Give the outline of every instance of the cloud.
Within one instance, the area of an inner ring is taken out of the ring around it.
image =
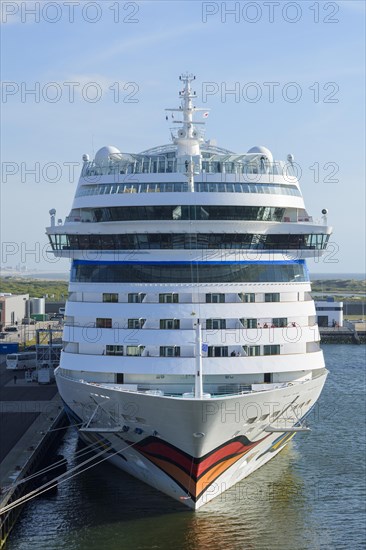
[[[145,48],[147,52],[147,48],[153,46],[154,44],[172,41],[176,42],[178,37],[181,36],[188,35],[196,30],[202,30],[202,24],[201,22],[193,24],[183,27],[175,28],[165,31],[159,30],[153,33],[139,35],[138,37],[126,40],[120,40],[114,43],[110,48],[104,49],[102,53],[96,54],[93,58],[93,63],[106,60],[123,54],[135,53],[136,48],[137,49]]]

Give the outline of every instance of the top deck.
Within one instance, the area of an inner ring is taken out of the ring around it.
[[[135,174],[180,173],[186,173],[187,167],[169,146],[157,148],[138,154],[123,153],[109,158],[105,163],[98,163],[94,161],[85,161],[81,176],[85,178],[104,175]],[[281,161],[268,162],[268,159],[258,154],[235,154],[224,150],[221,154],[215,151],[202,151],[200,156],[194,158],[194,174],[230,174],[247,176],[259,175],[280,176],[292,181],[292,183],[296,183],[296,172],[292,163]]]

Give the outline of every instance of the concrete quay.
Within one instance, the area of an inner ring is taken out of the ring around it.
[[[325,344],[329,343],[348,344],[366,344],[366,323],[359,323],[358,325],[354,325],[348,322],[347,325],[340,327],[319,327],[319,330],[321,339],[321,343]]]
[[[3,508],[24,495],[33,488],[31,481],[16,485],[20,481],[26,478],[37,470],[51,446],[62,437],[64,430],[58,428],[69,425],[55,384],[42,386],[24,381],[24,371],[16,371],[17,380],[14,379],[14,372],[6,370],[4,360],[0,367],[0,508]],[[21,511],[22,505],[0,515],[0,548],[2,548]]]

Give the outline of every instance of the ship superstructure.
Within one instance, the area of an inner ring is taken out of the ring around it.
[[[292,154],[284,161],[276,161],[266,147],[254,147],[246,153],[236,154],[204,139],[203,126],[207,110],[194,107],[193,75],[181,75],[180,107],[165,111],[173,126],[171,143],[136,154],[124,153],[110,145],[99,150],[92,161],[84,154],[84,164],[71,211],[63,224],[55,225],[55,212],[51,210],[51,225],[47,230],[55,256],[71,258],[72,264],[60,366],[56,372],[57,384],[66,408],[83,439],[107,447],[113,463],[195,510],[239,481],[273,457],[299,431],[306,431],[303,421],[318,398],[327,377],[305,259],[323,254],[331,232],[325,213],[318,223],[307,214],[298,182]]]

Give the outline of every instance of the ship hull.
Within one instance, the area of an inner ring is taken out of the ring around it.
[[[79,431],[80,437],[87,443],[97,443],[96,450],[106,449],[105,457],[116,466],[192,509],[196,510],[242,480],[274,457],[294,436],[293,427],[301,425],[302,420],[313,408],[322,390],[327,374],[326,370],[314,379],[269,390],[201,400],[148,394],[141,392],[124,391],[114,385],[90,383],[65,377],[57,369],[56,376],[58,387],[68,415]],[[272,432],[273,428],[280,431]]]

